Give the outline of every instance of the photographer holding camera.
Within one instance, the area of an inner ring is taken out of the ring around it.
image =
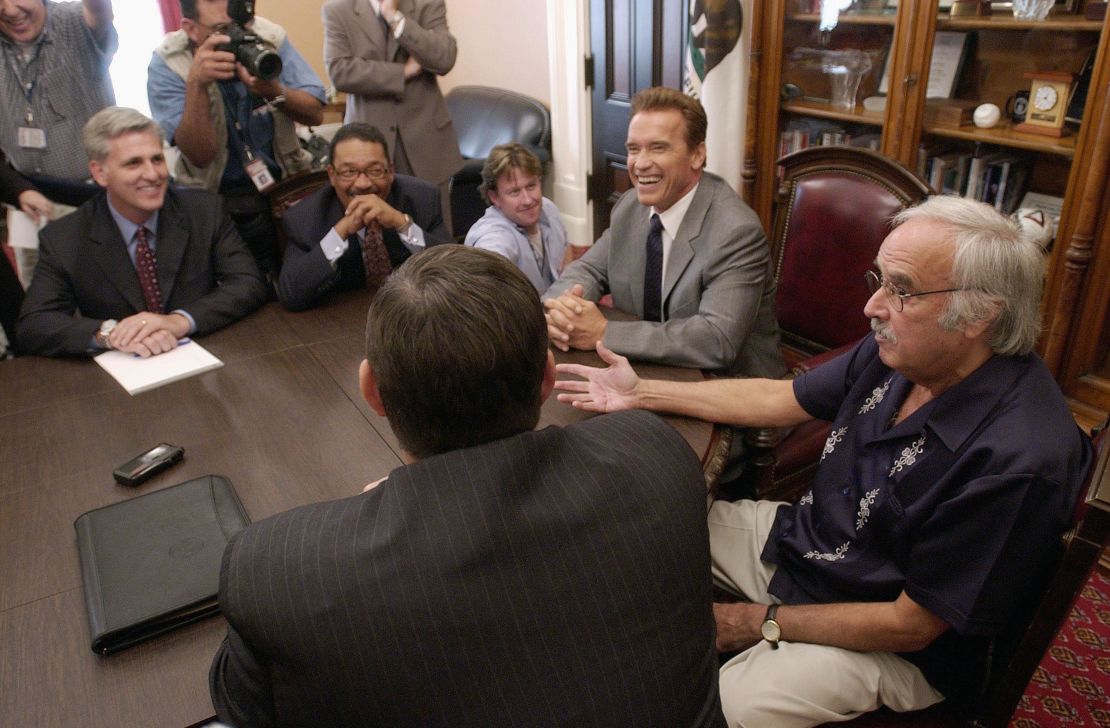
[[[313,126],[321,123],[324,92],[320,79],[287,39],[285,29],[255,14],[252,0],[180,0],[182,18],[181,29],[169,34],[156,49],[148,69],[148,96],[153,116],[181,154],[174,171],[176,182],[218,192],[265,276],[275,278],[280,264],[269,206],[263,194],[277,179],[308,169],[311,159],[295,134],[295,122]]]

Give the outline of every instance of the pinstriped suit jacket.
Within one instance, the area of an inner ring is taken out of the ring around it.
[[[641,321],[609,322],[603,342],[614,351],[635,360],[716,371],[723,375],[779,378],[786,372],[778,345],[779,332],[774,310],[776,285],[767,241],[757,216],[720,177],[705,172],[675,236],[664,273],[662,291],[664,317],[661,323]],[[569,265],[543,298],[555,297],[581,282],[587,299],[595,301],[611,292],[615,306],[642,319],[646,242],[650,221],[650,208],[640,205],[635,188],[625,193],[613,209],[610,226],[583,257]]]
[[[239,726],[724,726],[718,695],[704,485],[696,457],[680,435],[652,414],[635,411],[598,417],[566,428],[549,428],[434,457],[396,469],[380,487],[356,497],[299,508],[249,526],[228,546],[221,569],[220,603],[231,627],[209,674],[212,696],[220,720]]]

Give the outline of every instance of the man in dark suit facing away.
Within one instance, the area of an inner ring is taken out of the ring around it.
[[[222,566],[219,601],[230,627],[210,672],[210,689],[219,719],[234,726],[723,726],[717,687],[703,476],[693,451],[673,429],[652,415],[634,411],[533,431],[555,375],[543,311],[532,284],[512,263],[492,252],[452,245],[436,247],[413,257],[385,282],[370,306],[366,358],[359,369],[361,391],[372,408],[387,417],[402,447],[404,464],[356,497],[297,508],[245,528],[227,547]]]
[[[24,300],[17,329],[21,352],[48,356],[93,354],[105,349],[118,349],[147,357],[172,350],[182,337],[212,332],[247,315],[266,302],[266,288],[255,262],[215,195],[197,189],[170,189],[161,127],[136,110],[112,106],[93,114],[83,130],[91,177],[105,190],[67,216],[47,226],[40,234],[40,262]]]
[[[402,264],[410,255],[430,246],[452,241],[441,215],[439,193],[434,185],[414,177],[396,174],[388,156],[385,137],[374,127],[358,121],[340,128],[331,141],[328,169],[329,183],[289,209],[283,221],[289,242],[277,285],[278,298],[287,309],[303,310],[318,304],[331,290],[376,289],[391,271]]]

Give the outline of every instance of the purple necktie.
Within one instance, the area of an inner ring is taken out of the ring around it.
[[[136,232],[137,243],[136,250],[136,267],[147,310],[152,313],[162,314],[164,310],[162,305],[160,288],[158,282],[155,256],[147,240],[147,231],[145,227],[140,226]]]
[[[662,237],[663,226],[657,213],[651,216],[650,230],[646,240],[646,254],[644,276],[644,308],[643,317],[645,321],[658,322],[662,320],[661,297],[662,269],[663,256]]]

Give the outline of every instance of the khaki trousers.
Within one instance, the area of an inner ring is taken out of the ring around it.
[[[720,671],[720,690],[724,714],[730,726],[798,728],[851,719],[884,705],[895,711],[920,710],[938,702],[944,697],[930,685],[917,667],[892,652],[859,652],[835,647],[782,641],[777,650],[762,640],[723,665]],[[768,604],[779,601],[766,592],[776,567],[759,559],[779,507],[786,503],[743,500],[735,502],[715,501],[708,516],[714,584],[752,602]]]

